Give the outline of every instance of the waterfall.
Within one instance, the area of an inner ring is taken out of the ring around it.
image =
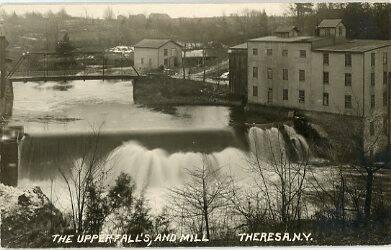
[[[150,150],[134,141],[129,141],[112,151],[109,157],[109,164],[114,164],[112,176],[117,176],[121,172],[129,173],[137,183],[139,188],[146,187],[161,187],[179,184],[183,181],[185,177],[184,170],[198,167],[203,164],[202,159],[203,154],[195,152],[177,152],[171,154],[162,149],[156,149]],[[234,174],[239,175],[243,172],[237,165],[245,163],[245,154],[238,149],[229,147],[221,151],[207,154],[211,162],[211,166],[217,167],[221,167],[223,171],[230,172],[234,172]]]
[[[286,132],[291,144],[292,145],[299,160],[305,160],[311,157],[311,151],[309,146],[306,140],[302,135],[298,134],[294,128],[290,126],[286,125],[284,125],[284,129]]]
[[[144,133],[136,136],[132,134],[125,136],[125,134],[117,134],[118,139],[112,134],[102,135],[101,139],[107,144],[101,150],[101,156],[105,158],[105,167],[110,170],[105,186],[113,186],[118,175],[122,172],[129,174],[134,180],[137,186],[138,192],[145,192],[145,196],[150,202],[152,207],[158,210],[167,203],[166,196],[167,188],[183,184],[187,177],[185,169],[194,169],[202,164],[202,159],[206,154],[211,162],[210,166],[221,168],[222,173],[233,177],[243,185],[251,185],[253,177],[249,172],[249,155],[256,155],[265,165],[272,160],[285,161],[290,156],[289,152],[291,145],[297,154],[303,156],[304,152],[309,150],[306,140],[291,127],[285,126],[278,128],[274,127],[267,129],[263,129],[255,127],[250,128],[248,132],[249,152],[239,147],[235,147],[233,143],[221,143],[225,141],[232,142],[232,134],[224,132],[187,131],[182,133]],[[21,154],[21,185],[39,185],[48,197],[54,187],[58,196],[57,200],[60,207],[65,208],[69,205],[66,194],[66,187],[57,168],[73,168],[69,161],[76,163],[83,157],[80,153],[88,143],[89,139],[80,135],[48,136],[41,136],[35,135],[25,139]],[[195,144],[195,137],[199,144],[204,136],[206,141],[199,145]],[[192,142],[193,150],[188,150],[191,146],[186,142]],[[168,142],[177,144],[175,146],[167,145]],[[197,149],[203,147],[203,152]]]
[[[249,128],[248,137],[250,148],[250,152],[259,158],[269,162],[279,162],[287,160],[288,157],[291,160],[298,160],[302,161],[306,159],[310,156],[310,149],[308,144],[305,138],[301,135],[297,133],[293,127],[287,125],[283,125],[281,129],[274,127],[268,129],[264,129],[256,127]],[[295,154],[290,153],[292,147]]]
[[[273,162],[283,160],[287,157],[286,144],[282,134],[277,128],[273,127],[269,129],[263,129],[255,127],[251,127],[248,133],[248,138],[250,146],[250,152],[260,159],[270,162],[271,161]]]

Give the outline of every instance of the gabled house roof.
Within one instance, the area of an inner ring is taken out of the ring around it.
[[[152,48],[157,49],[161,47],[169,42],[172,42],[181,47],[183,46],[180,44],[170,39],[144,39],[133,46],[136,48]]]
[[[240,44],[230,47],[230,49],[247,49],[247,42],[245,43]]]
[[[275,33],[283,33],[292,32],[290,31],[294,30],[298,32],[299,31],[297,27],[295,26],[282,26],[278,27],[275,31]]]
[[[318,26],[318,28],[334,28],[343,21],[341,20],[343,19],[325,19],[321,21],[321,22]]]

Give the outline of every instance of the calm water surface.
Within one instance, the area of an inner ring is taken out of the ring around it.
[[[74,81],[66,83],[50,82],[42,83],[31,82],[14,84],[15,99],[14,106],[14,113],[10,124],[23,124],[27,133],[43,132],[47,133],[70,132],[87,132],[94,128],[100,128],[104,131],[123,130],[156,129],[184,129],[207,128],[222,128],[228,126],[230,113],[229,107],[193,106],[178,107],[168,112],[155,110],[134,104],[132,82],[128,81],[102,81]]]

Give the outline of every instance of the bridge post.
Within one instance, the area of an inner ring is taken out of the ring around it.
[[[19,163],[19,142],[23,135],[23,127],[19,126],[14,126],[12,127],[0,127],[0,183],[11,186],[17,186],[18,181]]]

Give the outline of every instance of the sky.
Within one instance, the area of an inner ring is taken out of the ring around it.
[[[68,14],[75,16],[87,16],[97,18],[102,18],[107,7],[110,6],[116,15],[143,14],[147,15],[151,13],[166,13],[174,18],[179,17],[207,17],[227,15],[239,13],[246,9],[261,10],[265,10],[268,15],[283,15],[288,12],[289,3],[294,2],[307,2],[310,0],[110,0],[17,0],[0,0],[0,8],[9,13],[14,11],[18,14],[23,14],[27,12],[36,12],[45,13],[50,10],[55,13],[64,8]],[[322,2],[331,0],[311,0],[311,2]],[[384,2],[391,2],[391,0],[380,0]],[[367,0],[365,1],[376,2],[376,0]],[[337,1],[332,2],[346,2],[341,0]],[[349,0],[352,1],[361,1],[359,0]]]
[[[146,3],[140,3],[140,0],[136,3],[119,3],[119,1],[110,3],[106,0],[105,3],[98,3],[99,1],[95,0],[94,3],[86,3],[88,0],[83,3],[64,3],[64,0],[60,3],[53,1],[48,1],[49,3],[22,3],[30,0],[19,1],[15,0],[10,3],[3,3],[7,0],[0,0],[3,1],[1,8],[10,14],[14,11],[18,14],[23,14],[27,12],[37,12],[44,13],[50,10],[54,12],[65,9],[68,14],[75,16],[86,16],[86,14],[90,17],[99,18],[103,17],[104,12],[109,5],[116,15],[140,14],[161,13],[166,13],[174,18],[179,17],[207,17],[227,15],[239,13],[246,9],[265,10],[268,15],[283,15],[288,9],[288,3],[266,3],[261,1],[247,0],[248,1],[240,0],[225,0],[225,4],[223,0],[215,0],[214,3],[207,3],[212,1],[197,0],[201,3],[194,3],[196,0],[180,1],[180,3],[176,0],[165,0],[164,3],[156,3],[164,0],[153,0]]]

